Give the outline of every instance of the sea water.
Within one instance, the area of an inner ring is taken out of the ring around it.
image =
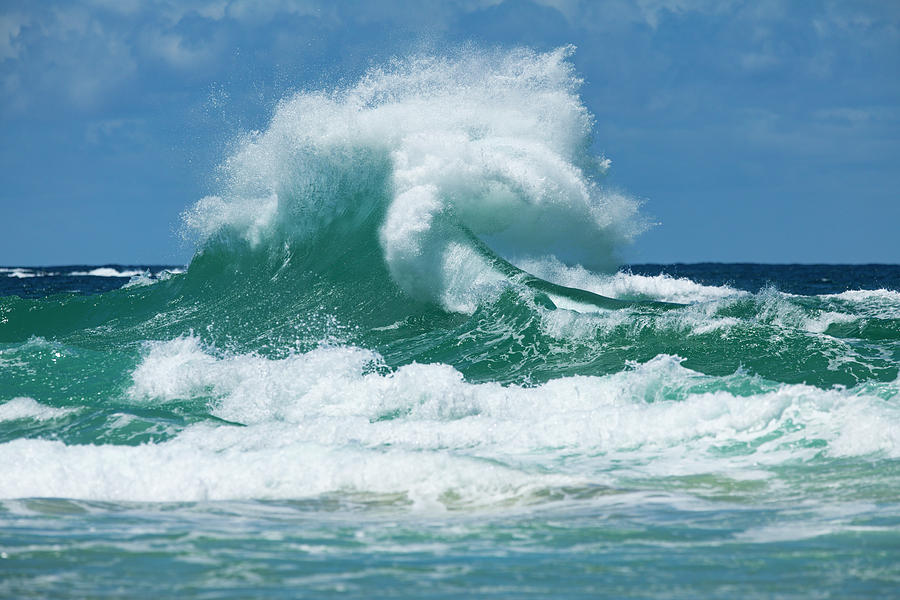
[[[887,265],[618,265],[619,250],[648,226],[633,199],[602,184],[609,161],[590,152],[593,119],[580,98],[566,48],[552,52],[463,50],[445,57],[417,56],[371,71],[358,82],[331,90],[301,92],[280,102],[266,131],[248,133],[220,166],[220,187],[182,216],[199,249],[186,268],[147,266],[3,267],[0,273],[0,596],[77,598],[382,597],[850,598],[895,596],[900,584],[900,267]]]

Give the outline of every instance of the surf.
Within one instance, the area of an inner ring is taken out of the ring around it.
[[[206,247],[218,237],[277,254],[305,255],[304,269],[329,268],[339,256],[342,265],[375,259],[387,270],[372,287],[397,288],[413,300],[434,304],[447,311],[470,314],[483,302],[496,297],[516,277],[508,265],[550,257],[608,272],[616,269],[619,249],[644,228],[633,198],[604,189],[599,182],[610,161],[591,152],[593,119],[577,95],[580,82],[568,60],[574,48],[564,47],[548,53],[460,50],[451,57],[420,56],[398,60],[387,67],[371,69],[357,84],[335,90],[302,92],[280,102],[266,131],[250,134],[223,166],[225,186],[219,194],[202,199],[184,218]]]

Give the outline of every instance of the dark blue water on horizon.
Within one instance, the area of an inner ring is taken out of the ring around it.
[[[754,293],[768,286],[787,293],[804,295],[835,294],[850,290],[867,289],[900,290],[900,265],[884,264],[780,264],[758,263],[675,263],[667,264],[651,263],[624,265],[620,271],[649,276],[667,274],[673,277],[683,277],[704,285],[715,286],[727,286]],[[185,270],[185,265],[155,265],[149,264],[131,265],[108,263],[101,265],[63,265],[34,267],[0,266],[0,296],[16,295],[25,298],[39,298],[58,293],[94,294],[117,289],[137,274],[148,274],[151,278],[167,271],[176,273]],[[90,275],[100,270],[102,276]]]

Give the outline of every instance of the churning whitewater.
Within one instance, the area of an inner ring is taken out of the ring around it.
[[[456,514],[519,518],[523,515],[616,510],[639,510],[621,534],[678,513],[683,532],[701,528],[691,515],[729,513],[722,540],[798,540],[850,531],[895,532],[900,513],[900,294],[895,271],[875,271],[858,282],[811,293],[806,281],[773,269],[743,285],[744,270],[703,281],[670,274],[617,270],[619,250],[647,227],[635,200],[602,184],[610,160],[592,153],[594,118],[582,103],[568,47],[551,52],[462,50],[451,56],[417,56],[371,70],[355,84],[327,91],[303,91],[279,103],[266,131],[248,133],[220,167],[218,189],[185,213],[184,221],[199,248],[186,271],[85,267],[75,271],[5,268],[0,275],[16,285],[48,278],[87,281],[131,276],[128,284],[104,293],[21,294],[0,297],[0,495],[6,516],[29,512],[15,499],[48,498],[109,503],[298,502],[315,513],[349,512],[365,519],[386,509],[410,519]]]

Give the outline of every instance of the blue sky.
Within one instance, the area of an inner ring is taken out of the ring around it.
[[[643,211],[660,224],[639,238],[624,256],[633,262],[900,262],[900,3],[891,1],[567,0],[350,1],[224,0],[172,1],[103,0],[34,2],[3,0],[0,13],[0,264],[29,265],[85,263],[185,263],[193,250],[177,236],[182,211],[215,188],[215,168],[241,133],[264,127],[278,99],[295,90],[335,86],[396,55],[467,42],[490,46],[529,46],[540,51],[574,43],[574,64],[585,81],[581,97],[597,119],[595,148],[614,161],[607,183],[644,200]]]

